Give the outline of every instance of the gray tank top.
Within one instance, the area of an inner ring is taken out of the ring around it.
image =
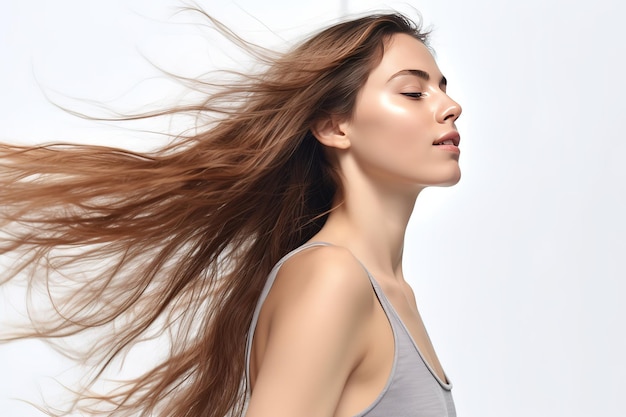
[[[406,327],[372,275],[364,267],[377,297],[390,323],[393,334],[395,348],[393,365],[390,375],[384,388],[373,403],[354,417],[457,417],[451,393],[452,385],[441,380],[424,359]],[[330,246],[331,244],[323,242],[311,242],[292,251],[283,257],[272,270],[269,275],[256,307],[248,334],[246,353],[246,373],[248,392],[250,392],[250,380],[249,375],[252,340],[262,306],[271,289],[279,269],[286,260],[303,250],[315,246]]]

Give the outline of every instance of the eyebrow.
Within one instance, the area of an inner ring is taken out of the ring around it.
[[[406,69],[399,71],[391,76],[388,81],[390,81],[395,78],[399,76],[406,75],[410,75],[415,76],[422,79],[426,81],[430,81],[430,76],[428,72],[418,69]],[[439,86],[447,86],[447,79],[443,75],[439,83]]]

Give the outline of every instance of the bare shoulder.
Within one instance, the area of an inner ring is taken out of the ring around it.
[[[310,298],[317,299],[331,309],[331,302],[339,302],[338,309],[358,310],[369,307],[373,299],[372,287],[366,271],[361,264],[348,249],[337,246],[315,246],[307,249],[295,255],[286,261],[277,274],[276,283],[276,294],[280,299],[279,303],[290,304],[295,301],[300,303],[303,299]]]
[[[322,246],[308,248],[288,259],[282,266],[262,309],[256,336],[256,376],[248,412],[250,416],[332,416],[338,405],[347,380],[364,356],[370,339],[368,329],[375,302],[367,272],[348,250],[340,247]]]

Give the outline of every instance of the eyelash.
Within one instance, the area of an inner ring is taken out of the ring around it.
[[[405,93],[400,93],[403,95],[409,97],[413,99],[420,99],[424,97],[425,96],[424,93],[420,92],[409,92]]]

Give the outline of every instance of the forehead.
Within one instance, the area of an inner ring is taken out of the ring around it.
[[[421,70],[430,74],[433,80],[437,80],[441,79],[442,75],[429,49],[420,41],[407,34],[395,34],[384,44],[384,52],[381,61],[371,72],[368,81],[385,83],[395,74],[399,71],[406,70]]]

